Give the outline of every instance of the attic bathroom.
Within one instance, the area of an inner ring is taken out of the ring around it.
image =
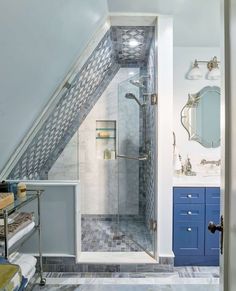
[[[51,93],[49,102],[42,102],[42,108],[12,155],[4,164],[0,176],[12,189],[21,181],[28,191],[42,191],[40,212],[36,201],[22,206],[25,213],[34,212],[41,225],[40,251],[38,251],[38,237],[35,232],[20,248],[21,253],[36,256],[42,272],[40,285],[64,284],[62,278],[70,278],[74,283],[76,272],[82,278],[95,273],[97,277],[134,276],[141,274],[169,279],[174,285],[174,278],[197,277],[204,290],[219,290],[219,271],[221,247],[221,235],[217,228],[220,221],[220,196],[222,155],[221,140],[221,75],[222,63],[219,42],[183,44],[180,40],[176,45],[175,24],[172,14],[119,12],[115,7],[96,24],[95,31],[78,54],[74,54],[66,74],[57,78],[61,84]]]

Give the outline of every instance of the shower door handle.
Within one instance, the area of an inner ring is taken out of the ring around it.
[[[144,161],[148,160],[148,154],[144,154],[144,155],[137,157],[128,156],[124,155],[119,155],[118,153],[117,157],[120,158],[122,158],[132,160]]]

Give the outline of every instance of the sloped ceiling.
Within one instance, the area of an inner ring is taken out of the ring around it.
[[[112,27],[105,35],[82,68],[77,74],[66,92],[61,98],[50,115],[45,121],[9,175],[7,179],[47,179],[48,172],[58,157],[79,127],[121,66],[144,66],[147,61],[147,56],[154,30],[153,26],[136,27]],[[131,49],[129,44],[130,40],[137,40],[137,45]]]

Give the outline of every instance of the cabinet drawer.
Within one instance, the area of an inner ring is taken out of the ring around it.
[[[174,203],[205,203],[205,188],[203,187],[175,187],[174,190]]]
[[[178,222],[179,221],[200,221],[205,219],[205,209],[204,204],[175,204],[174,209],[174,221]]]
[[[175,255],[204,255],[204,221],[200,222],[176,222],[174,225],[174,251]]]
[[[207,188],[206,189],[206,203],[209,204],[220,204],[220,188],[218,187],[209,187]]]
[[[220,205],[218,204],[209,204],[207,205],[206,206],[206,216],[205,231],[206,229],[205,236],[205,255],[219,255],[219,233],[217,230],[213,235],[208,229],[208,225],[209,221],[213,221],[216,224],[220,224]]]

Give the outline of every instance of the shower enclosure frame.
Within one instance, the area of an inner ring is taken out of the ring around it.
[[[158,155],[158,162],[154,164],[156,168],[155,187],[155,214],[157,225],[157,229],[155,237],[154,258],[148,255],[144,257],[142,252],[133,252],[125,253],[123,258],[122,253],[104,252],[81,252],[81,230],[77,220],[77,229],[76,236],[80,238],[77,244],[76,261],[78,263],[139,263],[158,263],[160,258],[166,258],[171,259],[174,257],[172,249],[172,221],[173,217],[172,208],[172,110],[173,88],[173,20],[171,16],[165,16],[154,14],[110,13],[108,21],[109,25],[118,25],[119,21],[128,21],[121,25],[140,25],[140,19],[147,23],[152,18],[152,26],[155,22],[156,32],[155,31],[156,67],[158,66],[158,72],[156,86],[156,91],[158,94],[158,103],[155,107],[156,123],[157,134],[156,135],[156,158]],[[77,212],[79,221],[81,221],[81,212]],[[137,17],[137,23],[131,16]],[[158,193],[165,193],[165,195],[158,195]],[[165,206],[165,211],[162,210]]]

